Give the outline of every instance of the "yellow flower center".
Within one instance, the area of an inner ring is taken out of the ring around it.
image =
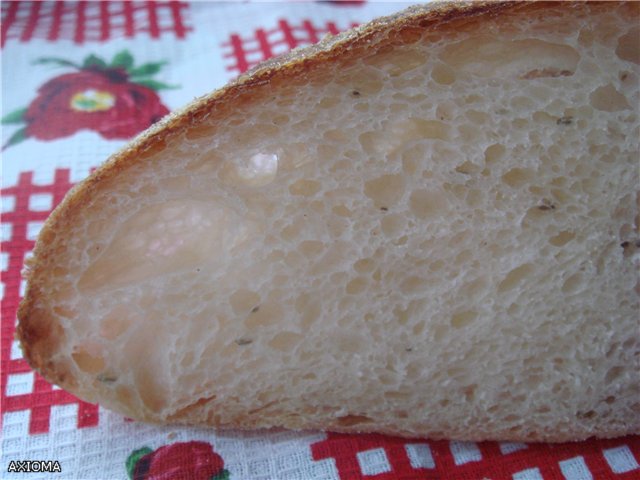
[[[89,89],[84,91],[76,93],[71,99],[70,103],[70,107],[76,111],[89,112],[102,111],[107,110],[113,107],[115,103],[115,97],[108,92]]]

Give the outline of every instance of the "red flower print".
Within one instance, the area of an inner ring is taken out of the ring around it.
[[[229,472],[224,469],[223,459],[214,451],[209,443],[193,441],[191,442],[177,443],[161,447],[154,451],[147,448],[141,449],[132,453],[127,461],[127,469],[132,480],[228,480]]]
[[[110,64],[92,55],[86,58],[82,67],[64,59],[52,58],[41,59],[36,63],[54,63],[59,66],[72,67],[78,71],[57,76],[38,88],[38,94],[28,107],[11,113],[2,119],[2,124],[27,123],[23,128],[14,133],[4,148],[31,137],[47,141],[69,136],[81,130],[93,130],[106,139],[128,139],[147,128],[170,111],[162,104],[156,90],[173,87],[149,78],[162,68],[163,62],[144,64],[136,68],[133,64],[133,58],[126,50],[116,55]]]
[[[170,111],[161,102],[156,92],[144,86],[128,82],[126,74],[118,68],[113,70],[86,70],[57,77],[44,84],[39,90],[38,95],[28,108],[24,118],[27,123],[26,135],[42,140],[49,140],[69,136],[82,129],[94,130],[107,139],[129,138],[145,129]]]

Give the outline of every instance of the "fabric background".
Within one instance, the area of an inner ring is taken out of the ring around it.
[[[408,6],[404,3],[353,2],[235,3],[165,1],[149,2],[2,2],[2,171],[1,275],[2,317],[1,397],[2,427],[0,478],[121,479],[215,478],[246,479],[510,479],[517,480],[640,479],[640,437],[557,445],[485,442],[481,443],[399,439],[377,435],[344,435],[316,432],[215,432],[205,429],[149,426],[132,421],[80,400],[44,381],[27,366],[13,337],[17,305],[25,287],[19,273],[44,220],[72,185],[85,177],[132,135],[117,134],[119,118],[105,120],[100,124],[63,134],[77,118],[73,112],[64,126],[59,117],[50,117],[44,102],[37,103],[48,81],[61,92],[61,75],[74,74],[79,87],[72,100],[81,108],[104,112],[113,110],[114,95],[105,94],[78,73],[87,71],[69,65],[103,61],[127,64],[129,79],[137,78],[154,108],[172,110],[218,87],[264,59],[319,40],[325,33],[334,33]],[[61,472],[24,472],[28,469],[54,468],[49,461],[57,461]],[[137,77],[130,74],[136,67],[150,73]],[[25,460],[46,461],[27,464]]]

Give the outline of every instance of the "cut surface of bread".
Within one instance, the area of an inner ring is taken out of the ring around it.
[[[204,424],[222,428],[285,428],[384,433],[435,438],[563,441],[640,432],[639,231],[639,3],[493,3],[430,5],[409,10],[268,63],[162,121],[116,155],[70,193],[44,226],[27,270],[28,288],[19,312],[18,334],[28,362],[48,379],[76,395],[140,420],[158,423]]]

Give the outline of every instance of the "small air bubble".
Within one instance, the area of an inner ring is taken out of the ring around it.
[[[359,277],[350,281],[346,286],[345,290],[347,294],[358,294],[362,292],[366,289],[367,283],[366,279]]]
[[[289,186],[289,192],[294,195],[303,196],[313,196],[321,190],[321,184],[314,180],[304,179],[300,179],[295,182]]]
[[[420,189],[412,192],[409,199],[409,204],[411,212],[418,218],[422,220],[431,219],[444,215],[448,209],[448,202],[443,192],[439,191],[431,191]]]
[[[517,188],[532,180],[536,176],[532,170],[524,168],[517,168],[512,168],[512,169],[505,173],[502,177],[503,182],[510,186],[510,187]]]
[[[528,276],[534,271],[534,267],[531,263],[527,263],[513,269],[507,274],[502,282],[498,286],[498,292],[504,292],[510,290],[520,284]]]
[[[474,321],[477,316],[477,312],[473,311],[465,311],[454,314],[451,319],[451,323],[452,327],[457,329],[462,328],[470,324]]]
[[[504,146],[500,144],[494,144],[490,146],[485,150],[485,160],[486,164],[491,164],[500,160],[505,156],[506,150]]]
[[[374,420],[366,416],[358,415],[345,415],[337,418],[337,424],[342,427],[349,427],[362,424],[370,423],[374,421]]]
[[[229,301],[233,310],[236,314],[242,314],[248,311],[253,313],[257,312],[256,306],[260,300],[260,296],[255,292],[249,290],[241,289],[232,294],[229,299]]]
[[[577,273],[573,275],[566,279],[561,288],[563,293],[572,293],[578,290],[582,285],[583,281],[581,273]]]
[[[625,369],[625,368],[620,366],[617,366],[610,368],[607,372],[604,379],[604,384],[609,385],[618,380],[620,376],[624,373]]]
[[[287,351],[291,351],[301,343],[304,338],[304,336],[300,334],[293,332],[284,331],[275,335],[271,341],[269,341],[269,346],[277,350],[285,352]]]
[[[356,271],[357,272],[362,274],[369,273],[373,270],[376,264],[372,258],[364,258],[355,262],[353,266]]]
[[[555,246],[559,247],[563,246],[575,238],[575,234],[569,231],[564,231],[560,232],[554,236],[549,239],[549,243]]]

